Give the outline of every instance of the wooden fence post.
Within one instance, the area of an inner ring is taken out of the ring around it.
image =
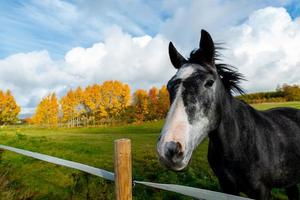
[[[115,190],[116,200],[132,200],[132,170],[131,145],[131,141],[128,139],[118,139],[120,140],[115,140],[114,144],[115,152],[114,168],[115,170]]]

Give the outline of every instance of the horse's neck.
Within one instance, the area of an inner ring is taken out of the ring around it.
[[[235,146],[239,144],[242,139],[241,137],[247,137],[242,129],[247,127],[247,130],[250,126],[251,120],[251,112],[257,112],[246,104],[228,95],[227,98],[223,100],[221,107],[221,116],[220,123],[217,129],[210,134],[210,140],[218,146],[222,147],[223,151],[234,151]]]

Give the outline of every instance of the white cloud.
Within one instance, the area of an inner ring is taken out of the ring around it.
[[[259,0],[241,1],[214,0],[206,1],[192,0],[188,3],[181,1],[181,3],[175,0],[174,0],[167,3],[165,3],[166,9],[170,9],[173,14],[162,26],[162,33],[184,50],[184,54],[187,55],[190,51],[191,47],[195,48],[198,47],[198,43],[194,41],[199,40],[201,29],[205,29],[211,33],[214,38],[222,38],[223,34],[227,32],[230,27],[235,26],[246,20],[252,12],[267,5],[280,6],[288,2],[285,0],[273,0],[271,1],[267,0],[263,1]]]
[[[225,52],[226,60],[237,67],[243,73],[244,73],[248,81],[243,84],[246,90],[250,92],[271,90],[275,88],[278,84],[289,83],[291,84],[300,83],[300,51],[298,50],[300,47],[300,18],[293,20],[284,8],[267,7],[263,9],[258,10],[251,14],[247,21],[240,25],[231,28],[223,37],[229,50]]]
[[[153,38],[147,35],[140,37],[134,37],[121,31],[120,29],[115,27],[108,31],[106,39],[103,42],[94,44],[91,48],[75,48],[68,52],[65,57],[65,61],[67,65],[66,70],[67,71],[82,77],[87,80],[87,83],[96,82],[100,82],[109,79],[117,79],[129,83],[134,89],[144,87],[149,87],[151,83],[156,85],[164,83],[164,82],[172,70],[168,59],[167,50],[167,40],[158,35]]]
[[[173,72],[167,52],[168,41],[159,35],[152,38],[147,35],[140,37],[135,37],[123,32],[120,28],[114,27],[106,33],[107,37],[103,42],[97,43],[88,48],[76,47],[67,52],[63,60],[53,60],[46,51],[33,52],[25,54],[16,54],[0,60],[0,89],[11,89],[16,97],[18,103],[24,108],[23,113],[32,111],[40,99],[51,91],[54,91],[60,94],[71,88],[79,86],[86,86],[87,84],[100,83],[106,80],[120,80],[124,82],[129,83],[132,89],[143,88],[148,88],[153,85],[160,86],[166,82]]]
[[[41,51],[39,52],[21,53],[10,56],[4,59],[0,60],[0,88],[3,90],[11,90],[16,98],[17,102],[24,108],[30,109],[30,107],[35,107],[39,100],[44,96],[50,91],[53,90],[59,92],[63,89],[64,86],[73,80],[73,78],[62,70],[59,66],[60,62],[58,61],[53,61],[50,57],[47,51]],[[26,109],[22,111],[26,113]]]

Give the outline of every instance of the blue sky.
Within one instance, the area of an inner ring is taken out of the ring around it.
[[[125,31],[134,36],[145,35],[143,34],[153,35],[157,34],[161,22],[167,19],[170,15],[167,10],[160,10],[160,1],[144,1],[137,2],[133,1],[126,6],[125,3],[110,1],[85,1],[52,1],[34,1],[11,0],[0,2],[0,24],[2,28],[0,35],[2,45],[0,47],[0,56],[2,58],[14,53],[35,51],[45,49],[49,51],[54,58],[60,58],[64,56],[65,52],[76,46],[88,47],[94,43],[103,40],[103,30],[112,25],[120,26]],[[143,9],[142,13],[139,9]]]
[[[247,81],[243,83],[243,87],[249,92],[273,90],[279,84],[287,83],[292,84],[300,84],[300,51],[300,0],[212,0],[208,1],[190,0],[172,0],[158,1],[126,0],[122,1],[110,0],[72,0],[68,1],[58,0],[5,0],[0,2],[0,89],[11,89],[22,109],[22,114],[31,114],[42,97],[53,91],[62,97],[68,89],[95,83],[100,83],[109,79],[117,79],[130,84],[133,90],[139,88],[147,89],[153,86],[160,86],[166,83],[175,71],[171,66],[167,53],[168,42],[172,41],[185,57],[193,49],[198,47],[200,29],[205,29],[210,32],[215,41],[224,43],[227,50],[223,52],[225,62],[235,65],[246,77]]]
[[[140,36],[146,34],[153,36],[159,33],[162,24],[170,19],[174,15],[173,8],[168,8],[165,2],[156,0],[152,1],[79,1],[75,0],[69,1],[63,1],[66,5],[57,5],[48,1],[40,1],[6,0],[0,2],[0,24],[1,28],[0,37],[1,42],[0,51],[0,59],[15,53],[43,50],[48,50],[53,58],[62,58],[67,51],[77,46],[87,47],[96,42],[103,40],[103,30],[111,25],[115,25],[119,26],[126,32],[134,36]],[[275,1],[260,1],[261,7],[265,5],[283,5],[294,18],[300,15],[300,2],[296,0],[284,3],[280,3]],[[174,6],[184,7],[190,1],[174,2]],[[67,13],[62,16],[62,12],[66,12],[66,10],[70,10],[77,12],[78,16],[74,16],[74,13]],[[71,20],[77,20],[77,17],[83,17],[83,19],[79,20],[79,24]],[[95,20],[99,25],[88,22],[90,19]],[[91,33],[86,33],[87,29]]]
[[[287,10],[293,18],[295,18],[299,16],[300,12],[300,5],[299,1],[293,1],[291,2],[286,5],[285,6]]]

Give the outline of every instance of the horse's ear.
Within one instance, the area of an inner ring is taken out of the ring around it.
[[[176,69],[178,69],[186,62],[187,62],[185,58],[178,52],[172,43],[171,41],[169,44],[169,55],[171,62]]]
[[[199,48],[203,51],[205,59],[209,62],[212,63],[214,62],[215,50],[214,43],[209,33],[206,31],[202,29],[201,32],[201,37],[199,45]]]

